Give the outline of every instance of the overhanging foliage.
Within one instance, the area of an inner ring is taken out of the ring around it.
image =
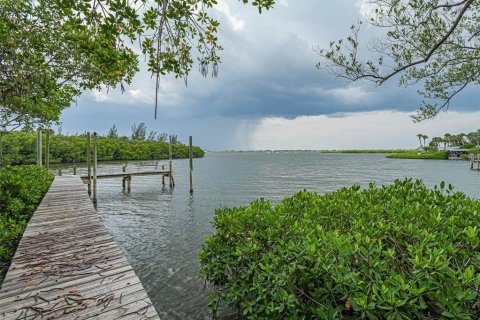
[[[334,75],[353,81],[364,79],[372,81],[379,86],[396,75],[400,76],[399,85],[406,86],[418,83],[422,83],[425,89],[419,92],[427,99],[419,108],[417,114],[411,116],[415,122],[434,117],[442,110],[447,110],[452,99],[468,85],[478,85],[480,80],[480,67],[479,63],[480,47],[480,4],[475,0],[365,0],[371,11],[366,22],[383,31],[381,36],[372,40],[368,43],[371,59],[362,59],[361,46],[358,36],[362,23],[351,28],[353,34],[344,40],[331,42],[329,49],[319,48],[318,53],[322,58],[317,67],[326,69]]]

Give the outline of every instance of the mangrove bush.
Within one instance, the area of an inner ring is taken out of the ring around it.
[[[53,175],[43,168],[38,166],[8,166],[0,169],[0,283],[1,283],[13,256],[17,245],[26,227],[28,222],[48,189],[53,179]]]
[[[448,158],[448,151],[436,151],[438,152],[422,153],[396,153],[387,155],[387,158],[406,159],[424,159],[443,160],[447,160]]]
[[[202,276],[215,288],[210,297],[210,308],[214,314],[222,301],[248,319],[480,319],[480,201],[472,199],[444,184],[429,190],[420,180],[396,180],[392,185],[377,187],[372,183],[364,190],[357,185],[323,195],[304,190],[284,199],[275,206],[265,199],[255,200],[249,206],[216,209],[214,219],[215,233],[207,238],[199,255]]]

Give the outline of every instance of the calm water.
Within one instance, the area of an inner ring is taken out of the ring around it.
[[[467,162],[387,159],[384,154],[323,154],[315,152],[261,153],[208,153],[205,158],[194,161],[194,195],[190,196],[188,189],[188,160],[174,160],[174,170],[176,186],[174,190],[162,189],[161,178],[157,176],[132,178],[132,192],[128,195],[121,193],[121,179],[99,180],[98,210],[107,228],[124,251],[146,289],[162,319],[210,319],[207,304],[207,294],[204,290],[204,283],[198,276],[197,254],[201,247],[204,237],[212,232],[211,221],[215,208],[222,206],[235,206],[247,204],[259,196],[277,202],[285,196],[303,189],[313,190],[323,193],[356,183],[365,186],[374,179],[380,184],[390,183],[397,178],[410,177],[423,179],[426,184],[432,186],[444,180],[472,197],[480,198],[480,172],[470,170]],[[121,172],[121,165],[100,165],[99,172]],[[129,171],[139,170],[135,165],[129,165]]]

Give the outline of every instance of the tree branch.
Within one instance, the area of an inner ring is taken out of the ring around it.
[[[453,24],[444,36],[438,41],[434,45],[424,58],[405,65],[401,67],[396,69],[391,73],[381,77],[380,76],[381,80],[377,82],[380,84],[380,85],[395,75],[407,69],[420,64],[428,62],[432,56],[438,49],[451,35],[455,30],[463,17],[470,6],[475,0],[465,0],[465,4],[457,16]],[[365,76],[368,77],[368,75]]]

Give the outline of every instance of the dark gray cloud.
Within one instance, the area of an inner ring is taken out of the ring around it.
[[[207,148],[224,145],[238,135],[238,126],[245,128],[245,123],[253,123],[265,117],[283,117],[291,119],[305,115],[331,115],[339,113],[383,110],[414,111],[422,101],[415,91],[419,88],[398,88],[397,83],[393,81],[379,88],[363,83],[347,84],[343,81],[315,68],[318,58],[314,51],[317,46],[328,46],[329,42],[348,35],[350,25],[361,18],[356,0],[330,1],[306,0],[280,0],[275,9],[259,16],[254,9],[235,0],[223,0],[219,11],[212,11],[221,21],[221,37],[224,47],[219,77],[204,79],[193,69],[186,88],[182,80],[163,78],[161,87],[159,120],[153,120],[154,92],[154,83],[146,71],[140,72],[123,96],[115,90],[108,95],[104,92],[84,95],[79,99],[78,107],[73,107],[63,115],[64,129],[72,132],[93,129],[105,133],[110,125],[116,122],[121,132],[128,133],[133,122],[146,122],[150,129],[168,132],[175,132],[184,137],[194,132]],[[455,111],[477,110],[478,90],[468,90],[455,101]],[[208,141],[209,136],[216,136],[217,142]]]

